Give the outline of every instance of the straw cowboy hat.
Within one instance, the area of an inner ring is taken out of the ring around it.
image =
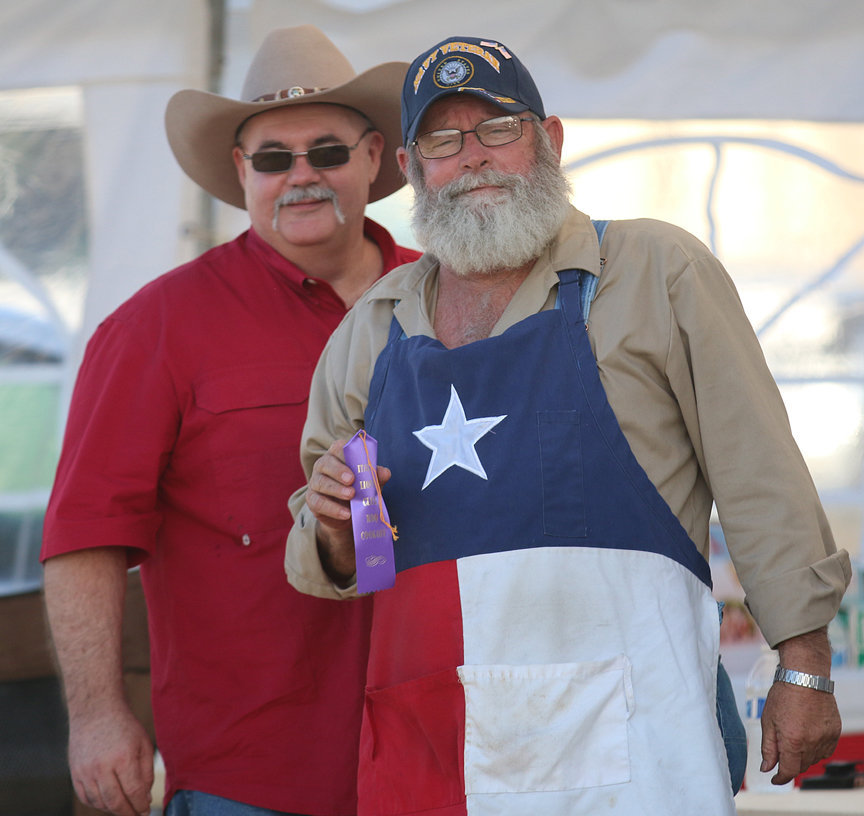
[[[358,75],[344,56],[323,32],[311,25],[275,30],[265,39],[250,65],[239,101],[197,90],[181,90],[170,99],[166,109],[165,122],[168,141],[179,164],[189,177],[214,196],[241,209],[245,209],[244,192],[239,182],[232,155],[238,129],[247,118],[271,109],[311,103],[325,103],[346,106],[362,112],[385,138],[380,172],[370,188],[370,202],[385,197],[403,186],[404,181],[395,159],[396,148],[401,144],[400,107],[401,87],[408,63],[392,62],[381,64]]]

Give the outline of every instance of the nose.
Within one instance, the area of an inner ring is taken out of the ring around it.
[[[287,186],[305,186],[320,179],[320,175],[321,171],[310,163],[307,155],[299,156],[295,155],[292,166],[284,175]]]
[[[478,169],[489,163],[489,157],[488,150],[479,140],[475,132],[468,132],[463,135],[463,144],[460,153],[460,162],[465,169]]]

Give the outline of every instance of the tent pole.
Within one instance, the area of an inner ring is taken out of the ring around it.
[[[209,45],[207,71],[207,91],[218,94],[222,89],[222,79],[225,60],[226,22],[226,0],[207,0],[209,11]],[[201,190],[198,238],[198,255],[211,248],[215,242],[215,202],[211,195]]]

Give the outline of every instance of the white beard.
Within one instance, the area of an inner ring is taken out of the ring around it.
[[[408,162],[407,175],[414,189],[415,199],[412,211],[412,227],[421,246],[458,275],[485,274],[519,268],[536,259],[555,238],[569,211],[570,187],[552,148],[538,139],[535,164],[528,176],[506,174],[490,170],[460,177],[436,191],[426,187],[419,161],[412,155]],[[466,192],[488,184],[504,189],[474,195]]]

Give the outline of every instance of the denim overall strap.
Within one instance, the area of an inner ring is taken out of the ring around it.
[[[581,301],[582,315],[587,324],[591,307],[599,280],[599,277],[583,270],[579,271],[579,283],[581,294]],[[591,220],[597,234],[599,243],[602,246],[603,241],[607,227],[610,222],[607,220]],[[601,268],[603,263],[601,258]]]

